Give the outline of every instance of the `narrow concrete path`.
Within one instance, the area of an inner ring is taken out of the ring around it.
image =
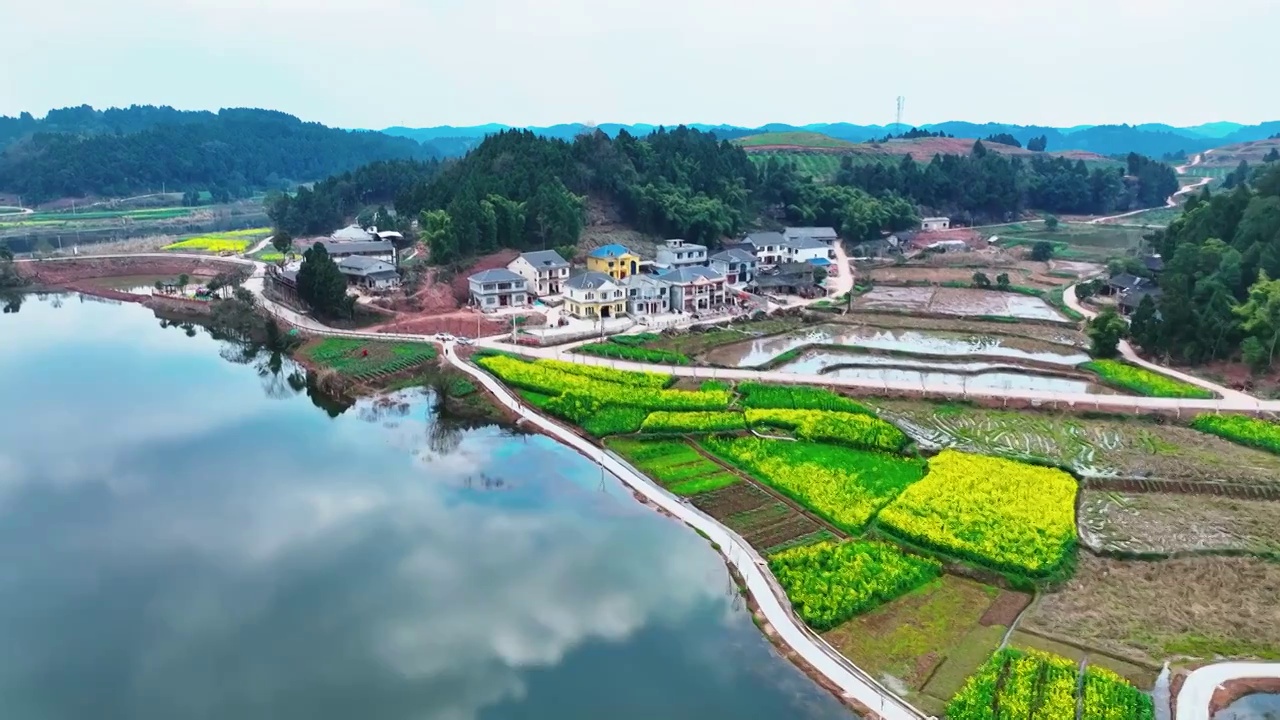
[[[1177,695],[1175,720],[1211,720],[1211,701],[1215,692],[1222,684],[1232,680],[1261,678],[1280,679],[1280,663],[1248,662],[1224,662],[1201,667],[1188,675]]]
[[[837,240],[834,246],[837,272],[833,277],[829,277],[827,283],[828,297],[839,296],[852,291],[854,284],[854,272],[841,241]]]
[[[1121,340],[1119,344],[1120,353],[1125,359],[1134,364],[1220,394],[1225,399],[1237,402],[1257,401],[1252,396],[1173,369],[1152,363],[1140,357],[1127,340]],[[1079,301],[1076,294],[1076,285],[1072,285],[1063,292],[1063,300],[1067,306],[1091,319],[1099,314],[1083,306]]]
[[[1188,194],[1208,184],[1213,178],[1205,177],[1196,183],[1182,187],[1167,198],[1165,207],[1173,208],[1178,206],[1177,198],[1183,195]],[[1092,219],[1088,224],[1102,224],[1140,214],[1152,208],[1145,208],[1116,215]],[[1185,175],[1188,167],[1194,167],[1202,162],[1204,154],[1196,154],[1190,164],[1175,167],[1176,174],[1180,176]]]
[[[925,715],[862,671],[802,625],[776,593],[776,587],[767,573],[767,563],[746,541],[711,518],[649,481],[646,477],[612,455],[524,405],[501,383],[456,355],[454,342],[444,345],[444,355],[451,364],[483,385],[504,405],[546,434],[578,451],[616,476],[648,501],[705,534],[709,541],[718,544],[723,554],[742,576],[761,611],[775,629],[782,641],[839,688],[846,697],[870,709],[885,720],[921,720]]]
[[[274,236],[269,236],[264,239],[242,254],[246,257],[255,254],[264,250],[273,240]]]

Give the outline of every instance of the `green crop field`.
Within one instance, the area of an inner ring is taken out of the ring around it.
[[[889,163],[898,161],[898,157],[858,153],[843,154],[839,153],[799,151],[765,151],[749,153],[749,158],[756,164],[762,166],[771,159],[776,159],[794,164],[799,172],[819,180],[830,180],[834,178],[845,158],[850,158],[855,165],[862,165],[874,163]]]
[[[1136,252],[1144,245],[1143,237],[1151,232],[1150,228],[1132,225],[1093,224],[1087,223],[1062,223],[1056,230],[1050,231],[1039,222],[1026,222],[992,229],[999,237],[998,244],[1002,247],[1029,246],[1041,241],[1048,241],[1054,244],[1056,256],[1064,259],[1103,260]]]

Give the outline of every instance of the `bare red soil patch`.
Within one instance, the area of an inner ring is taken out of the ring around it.
[[[99,258],[86,257],[82,259],[26,262],[16,264],[19,272],[37,284],[60,287],[73,283],[97,278],[139,275],[176,275],[185,274],[194,277],[209,277],[244,266],[211,258],[144,256],[131,257]]]
[[[995,625],[1007,627],[1011,626],[1021,612],[1030,604],[1032,597],[1024,593],[1002,590],[997,598],[988,608],[979,620],[979,624],[985,626],[991,626]]]

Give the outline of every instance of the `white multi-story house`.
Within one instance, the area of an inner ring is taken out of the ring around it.
[[[819,265],[829,265],[829,258],[833,251],[830,246],[819,240],[805,236],[800,236],[787,239],[785,257],[788,262],[809,262]]]
[[[706,246],[687,242],[681,239],[668,239],[656,250],[656,260],[658,264],[674,268],[690,266],[706,266],[708,259],[708,251]]]
[[[559,295],[562,291],[563,285],[569,278],[570,264],[553,250],[538,251],[524,253],[508,264],[507,269],[525,278],[532,293],[539,296]]]
[[[592,319],[618,317],[626,313],[627,299],[621,280],[617,280],[602,272],[588,271],[568,278],[563,287],[565,301],[564,308],[567,313],[580,319]]]
[[[627,312],[634,317],[642,317],[670,312],[670,296],[669,285],[653,275],[643,274],[638,274],[628,277],[624,284],[627,300]]]
[[[747,249],[755,255],[759,266],[774,266],[787,260],[787,239],[779,232],[757,232],[748,235],[735,246]]]
[[[787,240],[793,241],[801,238],[805,238],[821,242],[833,250],[828,257],[834,259],[834,248],[839,239],[837,231],[830,227],[786,227],[782,233]]]
[[[529,299],[526,280],[519,275],[503,268],[498,268],[478,272],[468,278],[470,294],[475,305],[483,310],[493,310],[504,307],[522,307],[528,305]]]

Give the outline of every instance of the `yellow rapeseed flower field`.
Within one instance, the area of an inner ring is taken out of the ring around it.
[[[1075,508],[1077,481],[1064,471],[1004,459],[970,454],[947,449],[929,461],[929,474],[908,488],[879,514],[879,524],[911,541],[962,557],[987,567],[1039,577],[1053,574],[1074,550],[1076,541]]]
[[[255,241],[260,240],[271,234],[271,228],[253,228],[251,229],[211,233],[190,238],[165,246],[163,250],[198,251],[215,253],[224,252],[242,253]]]

